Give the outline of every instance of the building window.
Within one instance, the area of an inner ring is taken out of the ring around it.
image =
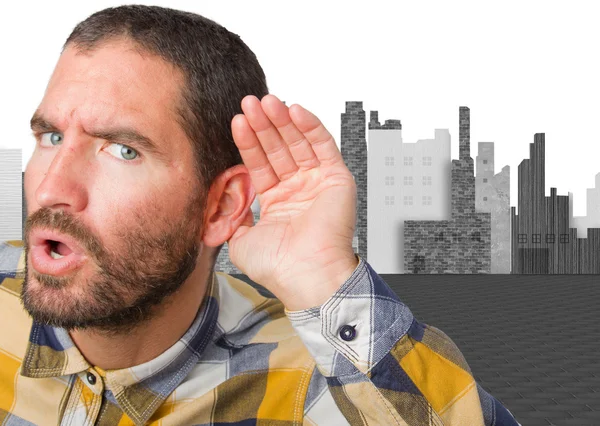
[[[412,206],[413,204],[413,197],[411,196],[404,196],[404,205],[407,206]]]
[[[423,166],[431,166],[432,164],[432,157],[428,156],[424,156],[426,157],[423,157]]]
[[[480,232],[473,232],[471,236],[471,239],[472,241],[481,242],[481,236]]]
[[[454,242],[459,242],[461,241],[460,234],[456,233],[453,233],[452,235]]]
[[[532,243],[538,244],[541,243],[541,234],[532,234]]]
[[[569,243],[569,234],[560,234],[560,243],[567,244]]]
[[[428,205],[428,206],[432,205],[432,197],[430,196],[423,196],[422,199],[422,205]]]
[[[431,186],[432,184],[432,177],[430,176],[423,176],[422,179],[423,186]]]
[[[413,177],[411,176],[404,176],[404,185],[407,186],[412,186],[413,184]]]
[[[487,201],[488,199],[488,197],[483,197],[483,201]]]
[[[385,196],[385,205],[388,206],[393,206],[394,204],[394,196]]]
[[[527,242],[527,234],[518,234],[518,243],[521,244],[526,244]]]
[[[546,243],[549,243],[554,244],[555,242],[555,234],[546,234]]]
[[[483,164],[488,164],[488,160],[483,160]]]
[[[394,184],[394,176],[386,176],[385,179],[385,185],[388,186],[393,186]]]
[[[488,183],[488,179],[487,178],[483,178],[483,183]]]
[[[385,159],[385,165],[388,166],[394,166],[394,157],[392,156],[386,156]]]
[[[444,241],[444,233],[442,232],[438,232],[440,233],[436,233],[435,237],[435,241],[437,242],[440,241]]]
[[[412,166],[413,164],[413,158],[412,156],[408,157],[405,156],[404,159],[404,166]]]

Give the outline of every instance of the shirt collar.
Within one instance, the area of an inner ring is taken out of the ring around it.
[[[144,424],[164,401],[186,377],[197,362],[209,342],[214,340],[219,312],[219,282],[213,271],[206,296],[191,326],[181,339],[159,356],[143,364],[123,369],[102,371],[106,389],[110,390],[125,413],[135,422]],[[92,367],[78,350],[66,330],[41,324],[34,321],[31,328],[29,341],[21,369],[21,375],[33,378],[41,378],[56,377],[80,373]]]

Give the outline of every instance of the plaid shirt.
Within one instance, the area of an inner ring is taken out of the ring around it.
[[[418,425],[519,425],[506,408],[477,384],[465,359],[453,341],[439,329],[419,322],[363,258],[353,274],[334,296],[321,306],[303,311],[287,312],[278,300],[263,296],[249,284],[221,272],[214,273],[205,299],[191,327],[177,343],[149,362],[126,369],[105,371],[87,363],[65,330],[34,323],[22,307],[19,297],[25,259],[21,242],[0,243],[0,425],[127,425],[131,424],[190,425]]]

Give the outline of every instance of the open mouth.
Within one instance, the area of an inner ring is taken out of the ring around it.
[[[45,240],[49,248],[49,252],[50,256],[54,259],[60,259],[72,253],[72,250],[65,244],[59,241],[51,240]]]
[[[51,275],[65,275],[79,268],[87,259],[85,252],[76,240],[72,237],[49,230],[41,229],[32,232],[30,244],[31,248],[30,260],[34,269],[39,273]]]

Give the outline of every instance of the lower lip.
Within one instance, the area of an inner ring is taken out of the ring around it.
[[[59,276],[64,275],[78,268],[85,261],[86,257],[75,253],[72,253],[59,259],[55,259],[50,256],[50,250],[49,246],[34,246],[30,252],[32,265],[36,271],[43,274]]]

